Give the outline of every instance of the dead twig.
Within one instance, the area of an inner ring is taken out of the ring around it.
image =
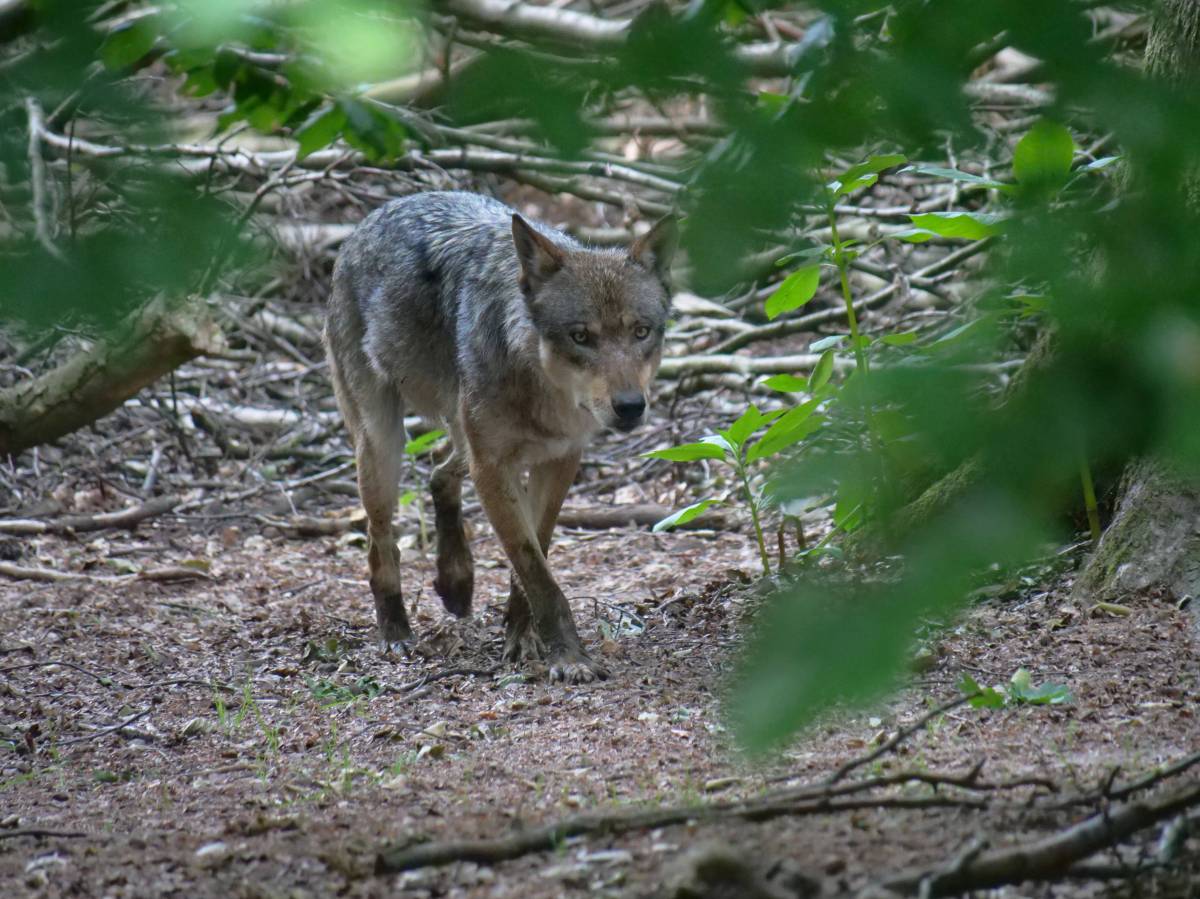
[[[50,197],[47,188],[47,180],[45,162],[42,155],[42,135],[44,131],[44,114],[41,106],[37,99],[28,97],[25,104],[28,118],[28,152],[32,198],[31,202],[37,240],[49,254],[60,261],[66,261],[62,251],[55,245],[51,231],[51,217],[49,209]]]
[[[8,839],[24,837],[45,838],[86,838],[94,835],[85,832],[73,831],[64,831],[35,828],[28,828],[15,830],[0,830],[0,839]]]
[[[153,709],[148,708],[119,723],[82,736],[56,741],[56,745],[61,746],[74,744],[98,738],[121,730],[149,715]]]
[[[973,697],[969,695],[964,695],[941,705],[929,711],[908,727],[901,728],[889,739],[872,752],[846,762],[833,773],[826,783],[831,785],[839,781],[852,771],[877,759],[894,750],[903,742],[922,729],[932,720],[966,703]]]

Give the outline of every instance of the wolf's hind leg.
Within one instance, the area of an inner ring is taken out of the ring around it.
[[[474,563],[462,522],[461,490],[463,478],[466,472],[466,463],[461,439],[454,444],[448,457],[435,468],[430,484],[435,512],[435,526],[437,537],[437,571],[434,587],[447,611],[458,617],[470,616],[474,582]]]
[[[368,557],[371,589],[374,598],[382,650],[406,650],[412,634],[402,598],[399,554],[393,528],[393,520],[397,503],[404,442],[403,409],[398,400],[394,404],[381,401],[364,422],[355,442],[360,495],[368,521]]]

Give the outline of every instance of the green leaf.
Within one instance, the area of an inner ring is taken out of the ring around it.
[[[770,389],[787,393],[798,392],[807,390],[807,380],[788,374],[777,374],[765,379],[762,384]]]
[[[781,409],[763,413],[752,404],[741,416],[726,429],[720,432],[719,436],[725,438],[733,448],[735,454],[740,452],[742,446],[750,435],[765,423],[773,420],[785,412]]]
[[[1011,676],[1008,690],[1009,696],[1013,703],[1037,705],[1061,704],[1072,701],[1069,689],[1064,685],[1047,683],[1035,687],[1032,683],[1030,672],[1022,666]]]
[[[1106,156],[1095,160],[1081,167],[1079,171],[1089,172],[1104,169],[1121,160],[1122,156]]]
[[[674,462],[685,462],[703,459],[723,459],[727,452],[721,447],[712,443],[704,442],[696,442],[669,448],[647,452],[641,455],[646,458],[656,458]]]
[[[931,343],[929,348],[943,349],[956,343],[982,326],[985,320],[984,318],[974,319],[954,328]]]
[[[413,490],[409,490],[401,494],[398,501],[401,506],[408,506],[417,499],[417,493]]]
[[[1006,698],[1004,694],[992,687],[982,687],[967,703],[974,708],[1003,708],[1006,704]]]
[[[338,105],[345,114],[346,120],[343,130],[343,137],[349,144],[362,152],[372,161],[382,161],[398,157],[404,150],[405,130],[398,120],[374,107],[350,98],[338,99]]]
[[[187,74],[182,91],[189,96],[198,98],[207,96],[215,92],[219,87],[215,79],[212,66],[203,66],[190,70]]]
[[[812,399],[787,411],[784,415],[777,419],[760,439],[747,451],[747,461],[752,462],[773,455],[805,438],[817,430],[825,420],[823,416],[813,414],[820,403],[821,399]]]
[[[341,132],[346,120],[343,110],[337,106],[320,107],[295,134],[299,147],[297,159],[300,160],[333,143]]]
[[[809,378],[808,387],[810,392],[815,392],[828,383],[832,375],[834,367],[834,349],[828,349],[822,354]]]
[[[119,26],[108,33],[99,49],[100,58],[105,66],[112,71],[124,71],[131,68],[150,53],[157,39],[157,28],[152,17],[143,17]]]
[[[915,342],[918,337],[918,332],[914,330],[912,331],[902,332],[885,335],[880,340],[885,344],[891,346],[906,346]]]
[[[756,96],[757,106],[772,113],[776,113],[785,107],[789,99],[787,95],[768,91],[759,91]]]
[[[1049,298],[1043,295],[1019,294],[1009,295],[1008,299],[1018,304],[1021,308],[1022,317],[1027,317],[1035,315],[1048,309],[1049,305]]]
[[[1066,126],[1044,119],[1035,124],[1016,146],[1013,159],[1013,174],[1017,181],[1027,187],[1057,188],[1066,182],[1069,175],[1075,149],[1073,138]]]
[[[852,166],[836,177],[826,186],[837,196],[843,196],[860,188],[876,183],[879,173],[886,169],[905,163],[908,158],[899,154],[885,154],[883,155],[873,155],[863,162]]]
[[[651,530],[655,533],[662,532],[687,523],[699,517],[705,510],[719,501],[711,498],[702,500],[677,511],[656,523]]]
[[[946,178],[952,180],[981,185],[994,188],[1007,188],[1011,185],[988,178],[944,167],[915,164],[902,169],[900,173],[914,173]]]
[[[888,233],[887,238],[903,240],[912,243],[923,243],[938,235],[933,232],[925,229],[914,229],[904,229]]]
[[[855,179],[847,183],[833,182],[839,185],[835,190],[835,196],[846,196],[860,189],[871,186],[878,181],[878,175],[874,174],[868,174]]]
[[[1002,220],[1000,216],[990,214],[967,212],[947,212],[917,214],[908,216],[917,227],[945,237],[978,240],[997,234],[1000,230],[999,224]]]
[[[807,349],[811,352],[821,352],[827,349],[839,347],[848,337],[848,335],[840,334],[825,337],[811,343]]]
[[[820,264],[814,263],[797,269],[786,278],[766,302],[765,310],[768,318],[772,320],[784,313],[803,306],[813,298],[819,285],[820,273]]]
[[[430,449],[438,441],[445,436],[445,431],[436,429],[427,432],[406,442],[404,449],[405,454],[411,456],[417,456]]]

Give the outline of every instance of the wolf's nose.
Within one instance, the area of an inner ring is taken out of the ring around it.
[[[639,391],[628,391],[615,394],[612,400],[613,409],[619,419],[623,421],[636,421],[644,413],[646,406],[645,398]]]

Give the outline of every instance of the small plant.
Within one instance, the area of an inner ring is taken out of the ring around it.
[[[824,419],[816,410],[828,393],[825,389],[832,371],[832,364],[816,369],[807,384],[813,395],[811,399],[789,410],[779,409],[763,413],[753,404],[727,428],[696,442],[646,453],[645,457],[684,462],[708,459],[724,461],[732,467],[751,516],[764,573],[770,575],[771,567],[762,525],[763,492],[753,484],[753,466],[759,461],[768,458],[801,441],[822,425]],[[706,498],[685,508],[658,522],[653,529],[657,532],[681,525],[695,519],[711,506],[721,501],[715,498]],[[752,441],[752,437],[764,426],[769,426],[759,439]]]
[[[445,435],[445,431],[436,429],[427,432],[407,441],[404,448],[404,454],[412,460],[424,454],[433,451],[436,445]],[[399,498],[399,503],[403,506],[412,505],[416,511],[418,519],[419,537],[419,543],[422,550],[428,549],[429,543],[423,503],[419,492],[411,489],[404,492]]]
[[[358,678],[350,685],[341,685],[325,679],[306,678],[306,683],[312,695],[323,708],[352,703],[362,699],[370,700],[383,693],[383,687],[371,676],[365,675]]]
[[[1072,703],[1072,695],[1065,685],[1046,682],[1037,686],[1033,685],[1030,673],[1026,668],[1019,668],[1012,676],[1008,684],[982,688],[969,674],[963,674],[958,685],[959,689],[969,697],[968,703],[975,708],[1001,708],[1022,705],[1059,705]]]

